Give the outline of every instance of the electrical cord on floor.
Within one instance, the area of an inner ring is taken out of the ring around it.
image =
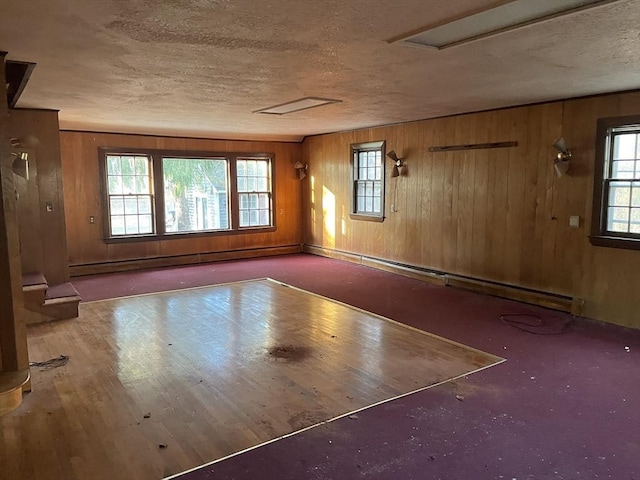
[[[555,335],[563,333],[568,326],[572,322],[572,318],[570,318],[553,323],[548,321],[543,320],[540,316],[531,314],[500,314],[500,319],[506,324],[532,334],[543,335]]]
[[[63,366],[67,364],[69,360],[69,356],[63,355],[59,355],[59,356],[45,361],[39,362],[30,362],[29,365],[31,367],[38,367],[42,368],[46,370]]]

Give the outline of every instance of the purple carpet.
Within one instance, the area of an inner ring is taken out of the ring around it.
[[[532,334],[502,321],[501,315],[512,314],[538,317],[549,329],[534,327],[540,333],[556,331],[572,317],[558,312],[447,287],[441,287],[341,261],[301,254],[281,257],[75,278],[73,283],[85,301],[263,277],[269,277],[376,313],[506,358],[507,362],[476,374],[363,411],[354,418],[347,417],[181,475],[180,480],[326,479],[341,480],[363,478],[380,479],[593,479],[640,480],[640,332],[578,318],[572,320],[563,333],[554,335]]]

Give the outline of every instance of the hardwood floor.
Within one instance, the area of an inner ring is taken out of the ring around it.
[[[41,361],[64,354],[71,358],[65,366],[48,370],[32,368],[33,389],[18,410],[0,419],[0,479],[160,479],[333,418],[503,361],[499,358],[271,280],[266,279],[194,289],[80,304],[80,318],[29,327],[29,347],[32,360]]]

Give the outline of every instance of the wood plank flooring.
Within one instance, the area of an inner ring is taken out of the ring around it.
[[[499,363],[502,359],[425,333],[369,313],[268,279],[81,304],[79,318],[29,327],[30,358],[39,362],[63,354],[71,356],[66,366],[48,370],[32,368],[33,392],[25,397],[22,407],[0,419],[0,479],[159,479],[386,400]]]

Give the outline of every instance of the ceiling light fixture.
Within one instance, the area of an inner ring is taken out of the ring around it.
[[[456,18],[391,39],[388,43],[402,42],[406,44],[442,49],[453,47],[535,24],[562,16],[615,2],[620,0],[510,0],[492,8],[475,12],[471,14]]]
[[[313,97],[307,97],[277,105],[254,111],[253,113],[258,113],[278,115],[282,115],[330,104],[337,103],[341,103],[341,100]]]

